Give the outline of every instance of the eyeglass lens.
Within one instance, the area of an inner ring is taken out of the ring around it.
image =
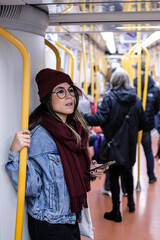
[[[75,91],[73,87],[69,87],[68,90],[65,89],[66,88],[61,87],[59,88],[55,91],[55,92],[59,98],[65,98],[67,94],[67,91],[69,91],[68,92],[71,96],[75,96]]]

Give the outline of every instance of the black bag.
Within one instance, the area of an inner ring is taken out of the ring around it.
[[[129,117],[130,119],[130,114],[132,110],[133,106],[132,106],[128,113],[125,117],[122,124],[118,130],[112,138],[111,141],[107,142],[105,139],[101,142],[99,150],[99,157],[106,162],[107,161],[116,161],[116,163],[123,165],[126,167],[130,167],[129,159],[130,153],[130,149],[126,148],[125,149],[124,142],[128,142],[128,137],[131,131],[129,129],[133,126],[130,126]],[[130,140],[132,141],[132,136],[129,136]],[[132,144],[129,145],[132,146]],[[123,142],[122,140],[123,138]]]
[[[109,155],[111,144],[110,145],[111,142],[108,143],[105,139],[103,139],[100,144],[99,149],[99,157],[101,160],[106,162],[109,161]]]
[[[132,148],[134,145],[132,142],[133,139],[134,141],[134,137],[130,136],[131,130],[130,132],[130,127],[132,127],[129,122],[129,118],[125,118],[125,119],[122,125],[118,131],[115,137],[112,141],[110,153],[110,156],[109,156],[111,160],[115,160],[117,164],[122,165],[127,168],[131,167],[133,165],[131,157],[132,149]],[[127,145],[123,144],[126,143]],[[128,147],[129,146],[131,147]]]

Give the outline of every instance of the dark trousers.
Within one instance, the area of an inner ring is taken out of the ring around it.
[[[133,195],[133,181],[132,168],[129,168],[129,169],[119,165],[113,164],[115,165],[113,165],[109,167],[110,173],[110,182],[112,197],[112,202],[116,204],[120,202],[120,190],[119,177],[122,173],[124,179],[126,191],[128,193],[128,197],[129,196]]]
[[[147,166],[147,173],[149,178],[151,178],[155,177],[154,170],[154,158],[152,148],[151,134],[150,131],[148,132],[143,132],[142,139],[142,144],[146,158]]]
[[[28,216],[28,223],[31,240],[67,240],[80,240],[80,235],[78,223],[76,222],[77,223],[73,225],[71,224],[51,224],[45,221],[40,221],[33,218],[29,215]]]

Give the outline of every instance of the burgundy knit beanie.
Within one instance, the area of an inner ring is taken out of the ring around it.
[[[73,85],[73,83],[69,75],[68,75],[63,72],[52,69],[47,68],[42,70],[36,75],[36,80],[38,87],[38,92],[40,99],[40,101],[54,88],[58,85],[62,83],[66,82]],[[80,92],[80,89],[79,90]]]

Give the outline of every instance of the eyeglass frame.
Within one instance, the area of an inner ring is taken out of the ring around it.
[[[72,85],[70,86],[69,87],[67,90],[63,87],[58,87],[57,90],[59,89],[63,89],[65,92],[65,94],[63,98],[62,98],[58,96],[58,92],[56,91],[52,91],[52,93],[56,93],[57,97],[61,99],[62,99],[66,98],[67,94],[67,92],[73,97],[75,97],[76,93],[76,88]],[[71,87],[73,90],[73,95],[68,91]]]

